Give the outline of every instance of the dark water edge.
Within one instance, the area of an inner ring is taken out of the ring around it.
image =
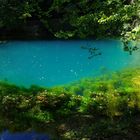
[[[45,134],[37,133],[33,131],[31,132],[19,132],[13,133],[8,131],[4,131],[4,132],[0,134],[0,140],[50,140],[50,138]]]
[[[19,30],[20,26],[18,29],[8,30],[4,29],[0,29],[0,40],[8,40],[6,41],[13,40],[23,40],[21,41],[26,40],[93,40],[108,39],[117,39],[123,37],[119,34],[113,34],[107,35],[97,36],[93,35],[95,36],[89,36],[82,38],[75,36],[71,38],[65,39],[67,38],[59,38],[55,36],[55,35],[51,33],[46,30],[42,30],[40,33],[36,33],[33,31],[35,30],[31,28],[33,27],[26,27],[29,28],[25,31],[26,30]]]

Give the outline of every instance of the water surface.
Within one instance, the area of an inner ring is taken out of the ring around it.
[[[19,85],[28,86],[35,84],[43,86],[52,86],[66,84],[71,82],[76,81],[82,78],[90,76],[90,77],[104,74],[106,72],[119,70],[124,68],[139,65],[140,59],[140,50],[136,51],[131,55],[128,53],[123,51],[122,43],[117,40],[101,40],[99,41],[13,41],[0,45],[0,80],[8,81]],[[98,53],[102,54],[95,56],[90,59],[91,54],[88,49],[82,49],[81,46],[92,48],[96,48],[100,49],[95,52]]]

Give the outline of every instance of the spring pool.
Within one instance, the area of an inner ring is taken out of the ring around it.
[[[27,87],[33,84],[43,86],[53,86],[66,84],[71,82],[76,81],[82,78],[96,76],[112,71],[120,70],[121,69],[134,66],[138,66],[140,61],[140,50],[136,51],[131,55],[123,50],[122,43],[118,40],[110,40],[88,41],[82,41],[10,41],[6,43],[0,44],[0,80],[2,80],[14,83],[18,85],[25,86]]]

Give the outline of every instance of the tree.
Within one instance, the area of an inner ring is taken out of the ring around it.
[[[72,38],[98,38],[117,37],[121,37],[129,39],[138,38],[138,33],[140,13],[140,0],[105,0],[107,1],[99,0],[46,0],[5,0],[0,0],[1,4],[0,9],[0,29],[5,29],[5,27],[10,29],[15,28],[19,29],[19,27],[24,29],[24,26],[28,26],[28,22],[36,20],[40,24],[42,24],[43,30],[46,31],[46,30],[53,35],[53,38],[63,38],[67,39]]]

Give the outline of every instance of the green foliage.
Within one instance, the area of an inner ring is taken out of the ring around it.
[[[139,30],[139,5],[139,0],[132,1],[134,2],[123,0],[108,0],[104,1],[94,0],[95,1],[87,0],[80,0],[76,1],[70,0],[47,0],[49,1],[43,0],[23,0],[25,1],[14,0],[10,1],[6,0],[0,0],[1,4],[0,9],[0,29],[8,28],[11,30],[16,28],[17,30],[19,27],[23,29],[30,24],[28,23],[36,24],[36,21],[38,21],[38,27],[41,32],[41,29],[46,30],[55,38],[61,38],[65,39],[74,38],[96,38],[117,37],[124,36],[130,39],[134,39],[138,38]]]

